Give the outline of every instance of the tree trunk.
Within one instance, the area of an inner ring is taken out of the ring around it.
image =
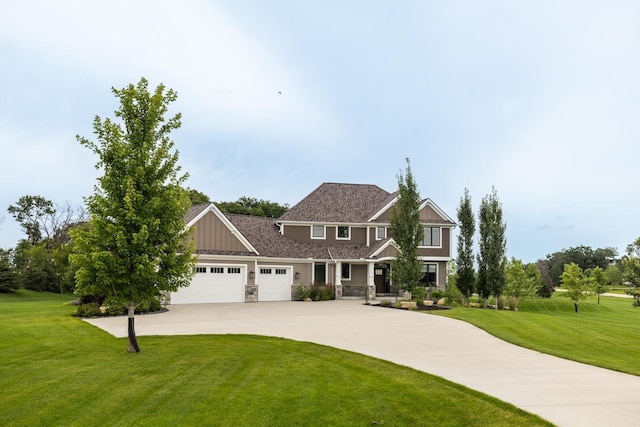
[[[578,302],[574,302],[574,306],[576,314],[578,311]]]
[[[135,306],[130,302],[128,306],[128,352],[138,352],[140,351],[135,333],[134,322],[134,318]]]

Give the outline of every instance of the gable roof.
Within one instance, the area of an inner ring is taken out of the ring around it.
[[[240,242],[250,253],[260,254],[252,244],[241,231],[239,231],[231,221],[216,207],[214,203],[205,203],[201,204],[193,205],[187,212],[185,216],[186,227],[187,229],[195,225],[201,218],[210,213],[216,216]]]
[[[321,222],[365,223],[389,201],[391,194],[375,185],[363,184],[323,183],[305,198],[282,215],[278,220],[282,221]]]

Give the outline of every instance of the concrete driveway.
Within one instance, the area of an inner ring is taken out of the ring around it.
[[[640,377],[616,372],[569,361],[508,344],[462,321],[420,313],[362,305],[362,301],[339,300],[313,303],[295,302],[266,302],[254,304],[198,304],[169,306],[169,312],[136,317],[136,335],[251,334],[279,337],[321,344],[365,354],[439,376],[498,398],[542,417],[560,426],[640,426]],[[86,320],[117,337],[127,337],[127,323],[124,317]]]

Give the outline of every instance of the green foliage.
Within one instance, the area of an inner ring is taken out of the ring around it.
[[[623,271],[622,272],[622,280],[635,288],[626,292],[634,298],[633,307],[640,307],[640,237],[631,244],[627,246],[626,253],[622,260]]]
[[[499,201],[495,188],[492,188],[492,192],[482,199],[479,212],[479,229],[480,233],[478,261],[478,272],[477,291],[482,298],[486,299],[491,295],[496,296],[500,296],[503,292],[505,284],[506,246],[506,239],[505,234],[506,226],[503,220],[503,216],[502,207]]]
[[[607,279],[605,273],[603,269],[599,267],[596,267],[592,269],[584,272],[588,278],[590,285],[593,290],[598,296],[598,303],[600,303],[600,295],[604,293],[609,291],[609,287],[607,285]]]
[[[303,301],[310,297],[310,287],[307,286],[303,284],[297,287],[295,293],[295,299],[298,301]]]
[[[99,304],[95,302],[83,304],[77,306],[76,312],[74,315],[78,317],[88,318],[93,317],[97,317],[102,315]]]
[[[425,287],[421,286],[416,286],[412,293],[412,300],[417,302],[421,304],[426,298],[426,294]],[[432,292],[432,296],[433,298],[433,294]]]
[[[547,255],[546,260],[544,262],[550,278],[553,282],[553,286],[558,286],[560,282],[560,278],[564,270],[564,265],[569,264],[573,262],[583,270],[592,269],[596,267],[607,269],[610,263],[617,255],[617,249],[613,248],[598,248],[594,250],[589,246],[577,246]]]
[[[314,301],[326,301],[335,299],[333,287],[332,285],[327,285],[321,284],[323,285],[312,285],[309,289],[309,298]]]
[[[392,261],[391,277],[393,282],[402,290],[412,293],[419,282],[423,274],[421,269],[422,263],[418,256],[418,246],[424,235],[424,229],[420,219],[420,214],[419,210],[421,201],[414,178],[411,171],[409,158],[406,158],[407,165],[404,175],[402,173],[397,176],[398,184],[398,198],[391,211],[390,221],[392,236],[399,249],[398,254]]]
[[[616,264],[611,264],[605,271],[605,276],[607,280],[608,284],[614,288],[622,283],[622,273]]]
[[[19,287],[18,277],[14,267],[11,261],[11,251],[2,249],[0,249],[0,293],[5,293],[12,292],[16,291]]]
[[[205,194],[194,189],[187,187],[186,191],[188,193],[191,204],[192,205],[207,203],[210,203],[210,197]]]
[[[26,289],[37,291],[60,292],[60,278],[56,269],[55,263],[50,251],[45,243],[38,243],[32,244],[26,240],[21,240],[17,246],[15,251],[14,262],[18,273],[19,285]]]
[[[289,208],[289,204],[282,205],[270,201],[243,196],[234,202],[215,202],[215,204],[222,212],[247,215],[256,216],[277,218],[283,215]]]
[[[26,195],[21,197],[15,205],[10,205],[8,211],[21,226],[24,230],[27,236],[27,240],[31,243],[37,243],[42,241],[45,237],[50,239],[51,235],[46,235],[48,230],[46,226],[47,218],[55,214],[55,210],[52,202],[41,196],[36,196]]]
[[[172,152],[174,144],[169,137],[170,132],[180,127],[180,114],[165,121],[168,105],[178,98],[174,90],[166,90],[161,83],[152,94],[148,90],[148,83],[143,77],[136,86],[130,85],[120,90],[111,89],[121,103],[114,116],[122,121],[122,125],[113,120],[96,117],[93,125],[97,143],[78,136],[80,143],[94,152],[100,158],[95,166],[104,172],[93,194],[86,201],[91,218],[89,227],[72,232],[75,245],[72,263],[76,268],[77,293],[81,295],[107,295],[107,304],[139,305],[159,298],[164,291],[174,291],[189,284],[193,263],[193,243],[188,237],[189,230],[185,229],[184,216],[190,205],[189,195],[181,186],[188,176],[179,174],[178,151]]]
[[[460,199],[460,204],[457,210],[458,221],[460,228],[457,245],[457,258],[456,262],[457,268],[456,286],[467,299],[472,295],[475,289],[475,274],[473,248],[473,237],[475,233],[475,220],[472,208],[471,199],[468,189],[465,188],[464,197]]]
[[[571,299],[574,302],[576,311],[577,313],[579,301],[587,298],[592,293],[592,286],[590,281],[584,276],[580,267],[574,263],[566,264],[561,278],[561,283],[564,291],[561,295]]]

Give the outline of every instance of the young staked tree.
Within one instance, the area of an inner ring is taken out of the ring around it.
[[[591,282],[588,278],[584,276],[582,270],[579,265],[572,262],[564,266],[564,271],[561,276],[561,283],[564,290],[561,295],[569,298],[573,301],[575,312],[578,313],[579,301],[586,299],[586,297],[592,293],[592,287]]]
[[[423,274],[422,269],[422,262],[418,256],[418,247],[424,236],[424,229],[420,219],[420,209],[421,200],[411,171],[409,158],[406,158],[407,165],[404,175],[398,174],[398,198],[391,212],[390,221],[393,238],[399,249],[399,253],[392,261],[392,279],[398,289],[414,293]]]
[[[460,200],[460,204],[457,210],[457,215],[460,227],[457,244],[457,257],[456,261],[457,269],[456,285],[459,291],[463,294],[467,301],[474,291],[475,285],[475,276],[473,246],[473,240],[475,232],[475,220],[472,208],[471,199],[468,189],[465,188],[464,195]]]
[[[160,84],[152,94],[148,89],[148,83],[143,77],[135,86],[131,84],[121,90],[111,89],[121,104],[115,115],[122,123],[96,117],[93,124],[97,142],[78,136],[79,142],[99,156],[96,167],[104,172],[94,192],[86,201],[91,218],[89,227],[76,229],[72,233],[75,246],[72,262],[77,269],[76,276],[77,292],[81,295],[106,295],[105,305],[125,305],[128,309],[128,351],[139,351],[134,326],[134,310],[137,305],[160,297],[164,293],[189,285],[194,262],[192,241],[188,237],[184,217],[190,205],[189,195],[181,186],[188,175],[180,173],[177,151],[173,151],[174,142],[169,138],[170,132],[180,126],[180,113],[165,121],[168,104],[176,100],[177,94]]]
[[[479,213],[479,229],[480,233],[478,261],[478,275],[477,290],[480,295],[485,301],[491,295],[498,297],[503,293],[505,282],[506,246],[506,239],[505,234],[506,226],[503,221],[502,207],[499,201],[495,188],[492,188],[492,193],[484,197],[481,202]]]

